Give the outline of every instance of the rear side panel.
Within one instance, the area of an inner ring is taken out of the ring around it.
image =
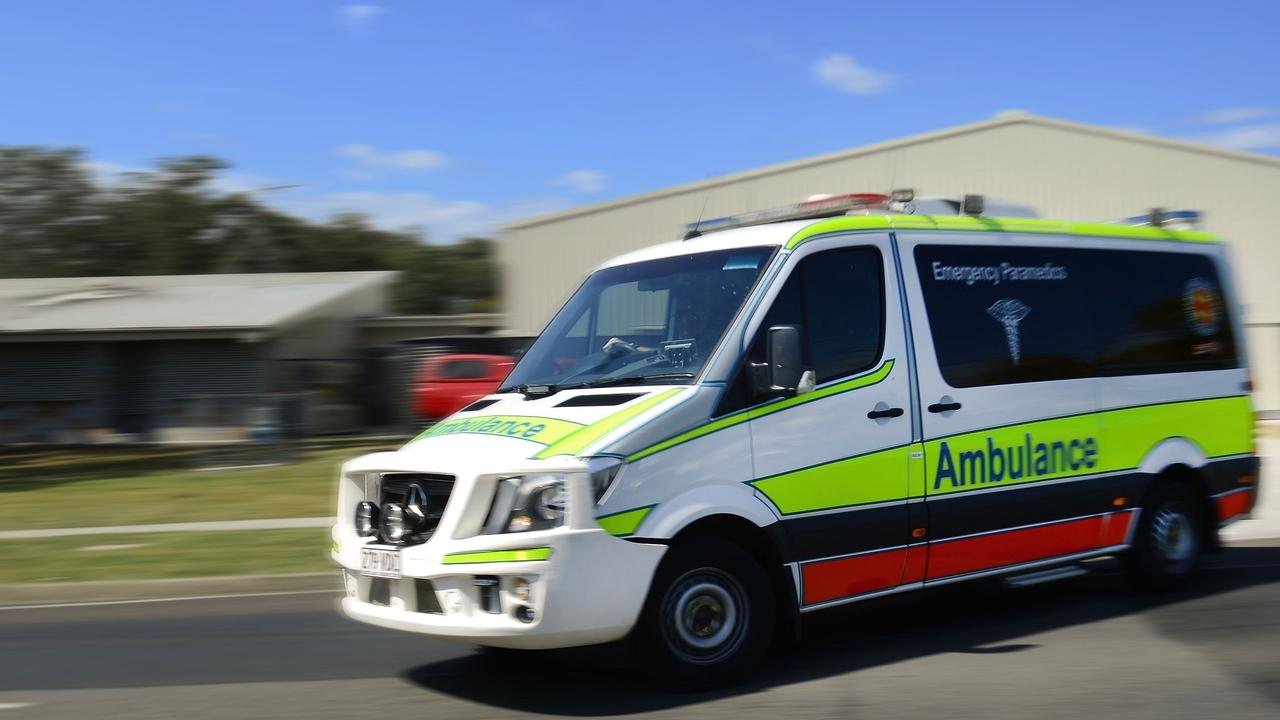
[[[1155,474],[1175,463],[1202,469],[1212,495],[1237,494],[1251,454],[1251,415],[1244,389],[1243,351],[1234,338],[1227,269],[1219,267],[1221,251],[1217,245],[1067,236],[899,232],[919,369],[923,413],[930,542],[926,581],[937,582],[1117,549],[1128,544],[1144,492]],[[1227,501],[1218,514],[1225,516],[1249,504],[1247,499]]]

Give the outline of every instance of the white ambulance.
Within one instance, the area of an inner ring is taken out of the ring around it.
[[[1249,513],[1255,501],[1257,474],[1249,377],[1233,280],[1222,245],[1205,232],[1174,228],[1171,217],[1155,212],[1135,225],[1078,223],[982,215],[982,199],[918,200],[907,193],[826,198],[768,212],[704,222],[684,239],[610,260],[587,278],[515,367],[502,388],[425,431],[398,451],[357,457],[342,468],[333,557],[343,568],[348,616],[375,625],[505,648],[548,648],[628,640],[649,672],[691,685],[731,679],[759,660],[777,631],[798,627],[801,614],[889,594],[998,574],[1022,585],[1077,574],[1084,559],[1118,554],[1141,584],[1160,587],[1186,581],[1217,542],[1217,528]]]

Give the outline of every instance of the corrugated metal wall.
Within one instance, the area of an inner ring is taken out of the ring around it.
[[[110,392],[111,357],[106,348],[88,343],[57,343],[47,344],[0,346],[0,442],[40,442],[55,441],[71,433],[106,425],[110,420]]]
[[[1206,226],[1231,242],[1242,288],[1260,409],[1280,411],[1280,284],[1272,280],[1280,265],[1280,249],[1270,207],[1280,195],[1280,160],[1230,155],[1038,118],[993,121],[900,143],[889,143],[852,156],[822,159],[696,185],[684,191],[654,194],[594,211],[508,230],[500,247],[504,272],[506,312],[513,332],[536,334],[591,269],[608,258],[635,249],[678,238],[689,221],[792,203],[810,194],[887,190],[893,187],[912,187],[925,196],[977,193],[1030,203],[1046,217],[1106,221],[1135,214],[1152,207],[1200,209],[1206,213]]]
[[[0,442],[86,442],[91,434],[105,432],[143,433],[176,426],[209,424],[210,398],[241,398],[229,403],[220,401],[215,414],[226,415],[226,424],[242,423],[243,407],[268,389],[267,365],[252,346],[232,341],[63,342],[0,345]]]

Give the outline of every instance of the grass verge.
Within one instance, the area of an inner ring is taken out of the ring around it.
[[[9,530],[294,517],[316,517],[332,514],[335,500],[337,470],[343,461],[368,452],[395,449],[397,443],[382,442],[360,446],[303,448],[294,450],[289,462],[278,466],[242,469],[196,470],[200,458],[190,450],[160,448],[115,450],[65,450],[0,456],[0,530]]]
[[[330,537],[327,529],[241,532],[176,533],[85,536],[34,540],[0,541],[0,552],[6,560],[0,564],[0,584],[44,582],[110,581],[257,574],[278,574],[320,572],[337,569],[329,557]]]

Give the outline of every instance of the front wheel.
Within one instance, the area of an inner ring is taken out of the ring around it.
[[[660,566],[632,640],[643,667],[666,684],[685,688],[712,687],[736,680],[750,670],[762,657],[772,638],[776,606],[767,575],[751,555],[736,545],[710,538],[697,538],[672,548]]]
[[[1185,484],[1166,481],[1153,489],[1140,517],[1133,546],[1126,558],[1129,571],[1137,583],[1144,588],[1160,590],[1174,588],[1187,584],[1196,574],[1199,569],[1204,547],[1203,527],[1200,506],[1195,495]]]

